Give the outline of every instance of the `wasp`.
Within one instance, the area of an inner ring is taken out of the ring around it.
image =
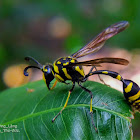
[[[90,109],[91,119],[93,114],[92,105],[93,95],[91,91],[85,87],[82,86],[82,83],[85,82],[90,75],[94,68],[96,69],[96,67],[101,66],[102,63],[110,63],[115,64],[126,65],[129,63],[128,60],[120,58],[112,58],[108,57],[95,59],[92,60],[79,62],[77,59],[89,54],[94,53],[101,49],[107,40],[117,34],[124,30],[128,27],[129,23],[126,21],[122,21],[117,23],[116,23],[103,30],[103,31],[94,38],[86,45],[82,48],[73,54],[67,57],[62,57],[56,60],[53,64],[49,64],[43,65],[38,62],[38,61],[31,57],[27,57],[24,59],[28,61],[30,60],[34,61],[37,65],[37,66],[32,65],[28,66],[24,69],[24,75],[27,76],[28,76],[28,74],[27,70],[30,68],[35,68],[41,70],[43,73],[43,78],[49,90],[54,88],[58,80],[58,82],[61,82],[67,84],[69,84],[65,81],[69,80],[72,84],[72,88],[69,90],[67,99],[63,107],[60,111],[52,120],[53,123],[55,120],[62,112],[66,107],[71,94],[75,86],[75,83],[78,83],[79,87],[86,91],[86,92],[90,94]],[[86,76],[82,67],[83,66],[92,66],[92,67],[87,75]],[[55,78],[56,80],[53,86],[51,88],[50,85],[51,81]],[[92,123],[95,128],[95,130],[97,130],[93,122]]]
[[[119,73],[112,71],[104,70],[101,70],[97,71],[91,72],[87,75],[85,76],[88,77],[92,75],[99,74],[101,74],[111,76],[111,77],[116,79],[122,82],[123,84],[123,93],[125,98],[129,105],[130,104],[132,107],[133,113],[138,112],[140,112],[140,88],[134,81],[126,79],[123,79],[121,75]]]

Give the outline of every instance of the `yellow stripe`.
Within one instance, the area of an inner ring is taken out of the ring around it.
[[[121,81],[121,76],[119,75],[115,78]]]
[[[140,103],[140,100],[136,100],[138,101],[135,101],[135,103]]]
[[[74,63],[75,63],[75,60],[73,59],[69,62]]]
[[[101,72],[104,74],[108,74],[108,72],[106,71]]]
[[[53,69],[52,71],[53,76],[54,74]]]
[[[43,79],[46,83],[45,75],[43,72]]]
[[[90,106],[90,112],[93,112],[92,107],[92,99],[91,97]]]
[[[66,108],[68,102],[71,92],[69,90],[68,96],[65,103],[64,108]]]
[[[61,62],[59,61],[57,61],[57,64],[61,64]]]
[[[131,105],[135,106],[137,104],[135,102]],[[130,103],[131,103],[131,102],[130,101]]]
[[[67,63],[63,63],[63,66],[65,66],[69,64],[69,62],[65,62]]]
[[[54,71],[59,74],[59,70],[57,64],[56,66],[55,61],[53,65],[54,65]]]
[[[69,79],[73,79],[72,78],[67,72],[66,68],[63,68],[62,70],[67,78]]]
[[[133,84],[131,81],[128,86],[124,89],[126,93],[130,92],[132,88]]]
[[[136,95],[129,97],[129,100],[133,101],[139,98],[140,96],[140,90]],[[136,104],[136,101],[135,102]]]
[[[43,72],[47,72],[48,71],[45,67],[45,64],[43,67]]]
[[[56,85],[58,81],[56,80],[53,85],[50,89],[52,90]]]
[[[79,66],[76,66],[75,69],[77,71],[84,77],[84,73],[83,69],[80,69]]]
[[[56,74],[55,73],[55,77],[58,82],[61,82],[65,80],[60,76],[61,75]]]

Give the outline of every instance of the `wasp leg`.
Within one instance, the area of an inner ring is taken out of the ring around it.
[[[111,77],[123,82],[124,84],[124,81],[122,77],[119,73],[111,71],[105,70],[98,70],[100,71],[96,71],[92,72],[85,76],[85,78],[87,78],[92,75],[99,74],[101,74],[111,76]]]
[[[92,67],[88,73],[82,80],[82,82],[85,82],[92,72],[95,67],[96,66],[92,66]]]
[[[69,90],[68,97],[67,98],[64,106],[60,111],[52,120],[53,123],[55,120],[62,112],[66,107],[67,106],[70,95],[73,90],[75,86],[75,83],[73,83],[73,85],[71,89]]]
[[[90,103],[90,112],[92,124],[94,127],[96,132],[98,132],[98,131],[94,123],[93,118],[93,114],[92,103],[93,95],[91,91],[84,87],[79,83],[77,84],[84,90],[89,93],[91,98]]]
[[[98,77],[101,82],[105,85],[109,87],[111,86],[107,84],[106,84],[99,74],[98,73]],[[96,67],[95,66],[96,71],[98,71]]]
[[[92,67],[89,72],[88,74],[89,74],[93,71],[94,67],[96,70],[96,66],[92,66]]]
[[[53,85],[50,89],[51,90],[55,87],[58,81],[56,80]]]
[[[98,71],[96,67],[97,66],[92,66],[92,67],[87,75],[88,75],[88,77],[92,75],[93,74],[91,74],[94,68],[95,68],[96,71]],[[104,84],[110,87],[110,85],[106,84],[99,74],[98,73],[99,80]]]

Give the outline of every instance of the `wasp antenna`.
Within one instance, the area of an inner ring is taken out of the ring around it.
[[[24,60],[28,61],[32,60],[33,61],[41,68],[42,67],[42,63],[41,65],[37,60],[32,57],[29,56],[24,58],[26,59]]]
[[[120,22],[119,22],[115,24],[114,23],[114,27],[118,28],[118,33],[124,30],[129,26],[129,22],[127,21],[122,21]]]
[[[24,74],[25,76],[29,76],[28,72],[26,71],[31,68],[35,68],[40,69],[40,67],[34,66],[27,66],[24,70]]]

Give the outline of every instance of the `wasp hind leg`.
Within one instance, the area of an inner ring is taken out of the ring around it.
[[[98,73],[98,77],[101,82],[105,85],[109,87],[112,87],[110,85],[106,84],[104,80],[103,80],[99,74]],[[95,66],[96,71],[98,71],[96,67]]]
[[[92,66],[92,67],[87,75],[88,75],[88,77],[92,75],[91,72],[92,74],[93,69],[95,69],[95,71],[98,71],[96,66]],[[111,86],[107,84],[106,84],[99,74],[98,73],[98,77],[101,82],[105,85],[109,87]]]
[[[63,110],[67,107],[68,101],[70,97],[70,95],[73,90],[75,86],[75,83],[73,83],[73,85],[71,89],[69,91],[68,96],[64,105],[64,106],[60,111],[52,120],[53,123],[57,117],[61,114]]]
[[[84,87],[79,83],[77,84],[84,90],[89,93],[91,98],[90,103],[90,112],[92,124],[94,127],[96,132],[98,132],[98,131],[94,123],[93,118],[93,112],[92,105],[93,95],[91,91]]]
[[[92,66],[88,74],[88,75],[92,72],[94,68],[97,69],[96,66]]]

